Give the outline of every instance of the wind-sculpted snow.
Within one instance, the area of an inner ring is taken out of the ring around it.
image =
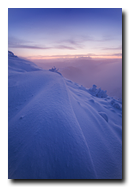
[[[18,56],[14,55],[14,53],[10,51],[8,51],[8,57],[16,57]]]
[[[8,121],[8,177],[11,179],[122,179],[122,110],[113,106],[112,102],[113,98],[109,97],[102,98],[96,97],[89,93],[89,89],[86,88],[66,79],[60,75],[46,70],[25,72],[13,71],[9,71],[8,104]],[[120,105],[122,104],[116,100],[113,101]]]
[[[32,62],[24,60],[24,59],[19,58],[16,56],[10,51],[8,51],[8,69],[10,70],[9,73],[13,72],[11,71],[20,72],[25,72],[32,71],[41,70],[41,68],[40,68]]]

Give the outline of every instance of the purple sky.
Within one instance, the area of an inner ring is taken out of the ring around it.
[[[30,59],[30,60],[43,59],[71,58],[87,57],[100,58],[122,58],[122,9],[117,9],[113,8],[107,9],[70,9],[50,9],[52,8],[44,9],[35,9],[9,8],[8,11],[8,49],[18,56]]]

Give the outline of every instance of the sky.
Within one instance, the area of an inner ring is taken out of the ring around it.
[[[103,9],[97,8],[98,9],[86,8],[66,8],[68,9],[62,8],[59,9],[57,8],[10,8],[8,10],[8,50],[12,51],[16,56],[27,58],[31,60],[44,59],[72,58],[90,57],[93,58],[122,58],[122,8],[107,8]]]

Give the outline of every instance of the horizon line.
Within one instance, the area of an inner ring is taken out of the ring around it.
[[[114,55],[52,55],[48,56],[50,55],[46,56],[39,55],[37,56],[27,56],[25,57],[21,56],[21,58],[24,58],[32,60],[46,60],[61,59],[84,59],[82,58],[86,59],[84,58],[89,59],[122,59],[122,54],[118,54]]]

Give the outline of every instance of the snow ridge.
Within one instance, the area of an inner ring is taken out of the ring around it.
[[[10,70],[9,73],[12,73],[13,70],[13,74],[15,70],[16,74],[18,72],[25,72],[34,71],[41,70],[41,68],[40,68],[35,64],[32,62],[19,58],[16,56],[10,51],[8,51],[8,69]]]
[[[9,51],[8,52],[8,56],[11,57],[18,57],[16,56],[15,56],[13,52]]]

